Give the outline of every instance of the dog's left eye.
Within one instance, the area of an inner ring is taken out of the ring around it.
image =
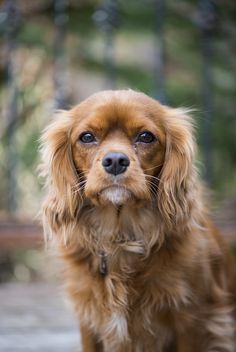
[[[96,141],[96,137],[91,133],[89,132],[85,132],[83,133],[79,136],[79,140],[84,143],[92,143]]]
[[[155,140],[155,136],[150,132],[146,131],[145,132],[141,132],[137,137],[136,142],[146,143],[150,143],[154,141]]]

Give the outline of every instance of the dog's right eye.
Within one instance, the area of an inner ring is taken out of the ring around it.
[[[86,132],[82,133],[79,137],[79,140],[83,143],[91,143],[96,142],[96,137],[90,132]]]

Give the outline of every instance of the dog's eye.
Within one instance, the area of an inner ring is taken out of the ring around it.
[[[145,132],[141,132],[137,137],[136,142],[146,143],[150,143],[154,141],[155,140],[155,136],[150,132],[146,131]]]
[[[96,137],[91,133],[89,132],[85,132],[83,133],[79,136],[79,140],[84,143],[92,143],[96,141]]]

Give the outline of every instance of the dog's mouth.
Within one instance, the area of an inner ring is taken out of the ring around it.
[[[95,175],[91,172],[87,178],[87,181],[84,188],[84,194],[86,198],[97,206],[103,206],[112,205],[117,206],[128,205],[133,207],[140,206],[143,202],[150,201],[150,194],[148,186],[144,175],[136,173],[135,176],[131,175],[125,175],[125,177],[122,175],[114,177],[103,177]]]
[[[99,198],[102,203],[111,203],[118,206],[127,203],[133,196],[133,192],[128,189],[122,186],[114,185],[110,186],[109,186],[101,190],[98,195]]]

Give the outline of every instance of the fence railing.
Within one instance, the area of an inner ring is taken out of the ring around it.
[[[13,214],[17,207],[17,159],[14,138],[17,127],[18,113],[18,93],[16,72],[15,54],[17,43],[16,34],[20,29],[21,14],[18,7],[18,2],[14,0],[6,0],[1,6],[1,21],[4,21],[5,33],[5,42],[7,49],[6,64],[8,76],[8,106],[7,110],[8,122],[6,128],[7,157],[8,163],[7,169],[8,189],[8,211]],[[204,152],[205,172],[206,180],[211,183],[213,175],[212,147],[213,97],[211,63],[213,54],[212,41],[212,37],[217,24],[216,8],[214,2],[210,0],[199,0],[196,4],[197,16],[193,20],[198,27],[201,35],[202,77],[202,105],[201,109],[204,113],[204,125],[202,129],[202,144]],[[67,96],[65,80],[65,71],[67,63],[65,46],[67,31],[67,25],[69,20],[68,11],[71,5],[69,1],[65,0],[54,0],[52,3],[55,30],[54,43],[51,44],[54,49],[54,76],[55,98],[55,108],[64,108],[67,104]],[[115,37],[116,33],[122,25],[122,14],[120,10],[120,2],[117,0],[105,0],[100,2],[93,15],[93,19],[104,34],[104,67],[105,65],[108,84],[112,89],[116,87],[116,80],[117,76],[116,67],[115,47],[116,43]],[[162,0],[153,0],[152,2],[148,1],[146,6],[152,6],[155,14],[155,41],[153,44],[155,48],[154,83],[154,87],[153,96],[162,102],[168,104],[168,92],[166,92],[166,60],[168,60],[166,47],[165,34],[166,14],[168,14],[168,1]]]

